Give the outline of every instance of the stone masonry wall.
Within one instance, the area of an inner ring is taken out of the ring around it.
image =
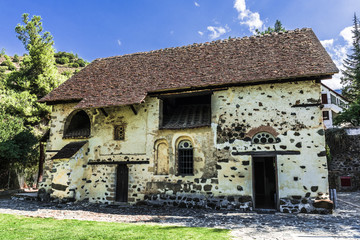
[[[229,89],[214,92],[211,97],[211,127],[171,130],[159,129],[160,110],[160,100],[154,97],[147,97],[144,104],[135,105],[135,112],[128,106],[104,108],[105,113],[99,109],[85,110],[91,121],[91,133],[87,144],[70,159],[51,160],[51,156],[68,143],[78,139],[62,139],[66,117],[74,110],[74,104],[59,104],[54,106],[50,137],[47,147],[46,173],[42,186],[51,197],[63,199],[72,198],[77,201],[86,201],[111,204],[115,202],[116,182],[116,164],[105,164],[111,162],[133,162],[127,165],[129,170],[128,185],[128,202],[135,203],[163,204],[190,207],[235,208],[245,210],[253,209],[253,171],[252,152],[264,152],[276,157],[277,197],[280,212],[289,208],[280,202],[298,196],[314,199],[321,193],[326,195],[328,187],[323,125],[319,106],[310,104],[320,103],[320,83],[313,81],[270,84],[227,88]],[[194,175],[182,176],[177,174],[177,146],[182,139],[191,141],[194,151]],[[265,130],[276,138],[275,143],[255,144],[250,139],[257,133]],[[125,127],[125,140],[114,140],[114,128],[117,124]],[[282,151],[298,152],[296,155],[276,154]],[[102,163],[99,165],[92,165],[88,163]],[[158,152],[160,142],[162,151]],[[158,171],[160,165],[162,170]]]
[[[331,139],[328,139],[328,143],[330,148],[331,156],[329,167],[329,180],[331,188],[335,188],[339,191],[353,191],[360,190],[360,135],[346,135],[345,131],[341,134],[342,138],[338,140],[342,142],[336,145],[336,141],[331,141]],[[340,181],[341,177],[351,177],[351,187],[342,187]],[[336,139],[336,136],[332,137]]]

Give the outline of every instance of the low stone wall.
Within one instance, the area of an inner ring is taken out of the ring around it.
[[[326,214],[331,214],[333,210],[333,202],[330,200],[328,195],[322,194],[320,193],[319,197],[313,198],[297,196],[293,196],[289,198],[281,198],[280,201],[280,211],[286,213],[303,213]]]
[[[353,191],[360,190],[360,135],[350,135],[346,134],[347,131],[337,130],[337,133],[330,133],[327,129],[327,143],[330,149],[331,157],[329,160],[329,182],[330,188],[334,188],[340,191]],[[341,177],[350,177],[351,181],[351,186],[347,187],[341,186]]]
[[[179,195],[155,194],[150,195],[145,195],[144,201],[136,203],[139,204],[145,204],[161,206],[173,206],[183,208],[209,208],[218,210],[223,209],[227,209],[231,210],[236,209],[244,211],[252,211],[252,200],[251,196],[216,196],[218,197],[199,195],[189,195],[185,194]]]

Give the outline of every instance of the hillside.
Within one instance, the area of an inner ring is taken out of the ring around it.
[[[64,52],[58,52],[54,54],[57,69],[58,69],[59,73],[63,75],[67,78],[71,77],[75,72],[79,71],[90,63],[80,57],[76,54]],[[0,56],[0,73],[9,73],[16,70],[20,69],[20,65],[21,63],[27,55],[21,56],[16,55],[12,56],[8,56],[4,54]]]

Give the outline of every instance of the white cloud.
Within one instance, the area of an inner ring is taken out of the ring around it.
[[[334,43],[334,39],[328,39],[330,40],[326,40],[320,41],[323,46],[325,47],[323,48],[327,48],[332,47],[333,43]]]
[[[332,79],[333,80],[330,80],[324,81],[325,84],[334,90],[342,88],[341,82],[340,78],[342,77],[341,71],[343,68],[343,62],[346,58],[349,53],[352,46],[352,26],[343,29],[339,34],[341,37],[345,42],[345,44],[340,43],[339,39],[330,39],[321,41],[321,43],[327,51],[336,65],[339,69],[340,73],[334,75]]]
[[[119,40],[117,40],[118,45],[121,46],[122,44],[123,43]]]
[[[194,3],[196,7],[200,7],[200,4],[196,2],[194,2]]]
[[[354,27],[350,26],[345,28],[340,32],[340,34],[344,39],[347,43],[348,45],[352,45],[353,41],[352,36],[353,36],[352,32],[353,28]]]
[[[174,30],[171,30],[170,33],[172,36],[174,34]]]
[[[234,7],[237,11],[239,13],[238,18],[240,20],[240,24],[247,25],[252,33],[255,33],[255,30],[258,29],[262,30],[264,23],[263,25],[263,21],[260,18],[260,14],[257,12],[253,12],[246,8],[246,4],[245,0],[235,0],[234,5]]]
[[[210,39],[215,39],[230,31],[230,29],[227,25],[224,27],[220,27],[222,26],[217,27],[213,26],[209,26],[208,25],[207,30],[211,32],[209,35]],[[201,35],[200,32],[199,34]]]
[[[200,31],[198,31],[198,34],[201,36],[205,35],[204,34],[204,32]]]

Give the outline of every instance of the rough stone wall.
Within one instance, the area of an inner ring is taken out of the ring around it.
[[[309,106],[301,104],[312,104],[320,102],[320,84],[313,81],[304,82],[269,84],[227,88],[229,89],[214,92],[211,98],[212,104],[211,127],[175,130],[159,129],[160,110],[160,100],[154,97],[147,97],[144,104],[135,105],[136,115],[129,106],[105,108],[106,115],[99,109],[86,110],[91,120],[91,135],[87,143],[73,158],[55,161],[49,160],[54,153],[48,150],[59,150],[68,143],[78,139],[62,139],[66,118],[73,110],[73,104],[60,104],[54,106],[50,139],[47,146],[47,155],[45,179],[41,186],[54,197],[65,198],[70,196],[78,200],[87,200],[91,202],[114,203],[116,180],[116,165],[89,165],[90,162],[135,161],[149,161],[149,164],[128,164],[129,172],[129,187],[128,202],[133,203],[146,203],[180,205],[191,207],[199,206],[217,208],[235,208],[247,210],[252,208],[253,190],[252,155],[244,152],[268,152],[271,156],[276,156],[278,201],[299,196],[303,198],[313,199],[320,194],[326,193],[328,189],[323,127],[320,106]],[[194,151],[194,174],[190,176],[180,176],[177,171],[177,145],[182,140],[191,140]],[[276,138],[276,142],[269,144],[253,144],[250,139],[259,131],[269,132]],[[114,140],[114,128],[117,124],[125,126],[125,140]],[[280,151],[298,151],[299,155],[276,155]],[[64,185],[62,191],[54,189],[54,182]],[[159,141],[162,145],[161,152],[157,152]],[[169,161],[165,164],[158,165],[160,161]],[[73,167],[82,169],[75,173]],[[164,151],[164,146],[168,146],[168,152]]]
[[[222,170],[218,171],[219,181],[223,184],[221,188],[224,192],[234,194],[233,182],[237,182],[245,195],[252,195],[252,167],[250,155],[239,155],[239,153],[250,151],[300,151],[300,155],[277,155],[276,159],[278,171],[278,198],[289,198],[293,195],[299,195],[304,196],[310,192],[310,197],[317,197],[318,192],[326,193],[328,188],[327,167],[325,154],[324,135],[321,113],[319,106],[303,107],[293,107],[303,104],[311,104],[320,102],[320,85],[313,81],[297,83],[270,84],[237,88],[231,88],[225,92],[216,92],[214,96],[213,115],[214,120],[213,129],[216,134],[216,143],[218,162]],[[266,131],[272,133],[276,138],[276,144],[251,144],[251,138],[254,133],[260,131]],[[233,174],[229,174],[228,168],[236,169]],[[309,191],[313,187],[317,191]]]
[[[360,190],[360,135],[348,135],[344,134],[340,144],[332,143],[330,140],[328,144],[329,144],[331,155],[331,159],[329,165],[329,179],[330,187],[338,190],[339,191],[353,191]],[[351,187],[341,187],[340,177],[351,177]]]

